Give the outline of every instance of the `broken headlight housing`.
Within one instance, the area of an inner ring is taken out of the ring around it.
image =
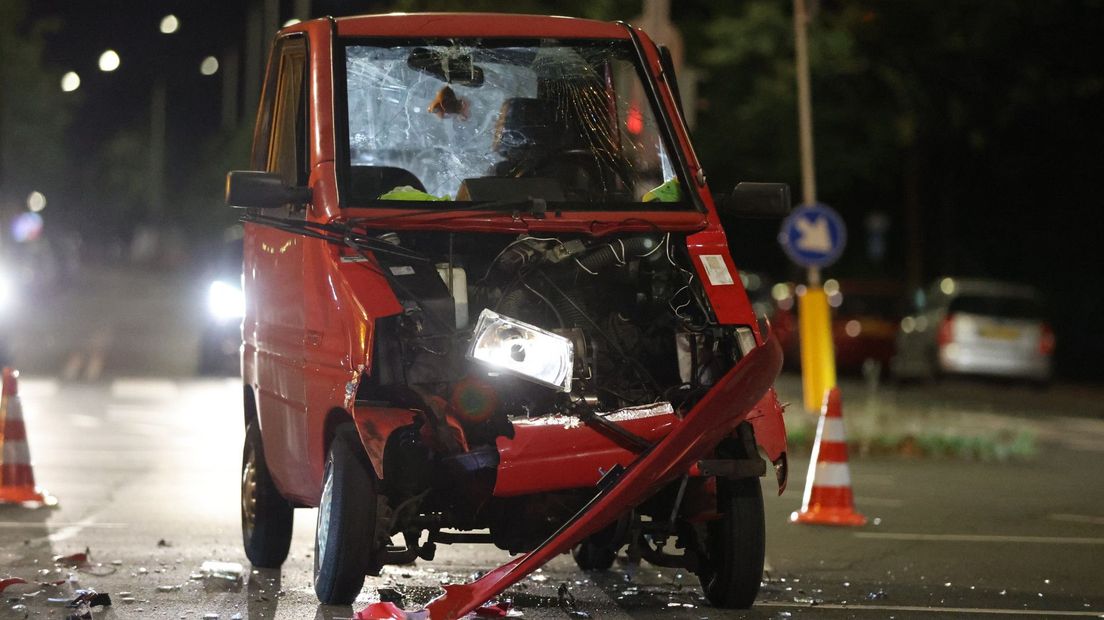
[[[496,371],[513,375],[564,392],[570,392],[573,366],[573,345],[569,339],[512,318],[485,309],[479,316],[466,357],[487,364]]]

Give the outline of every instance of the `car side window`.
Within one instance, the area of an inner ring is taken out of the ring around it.
[[[305,88],[306,46],[303,38],[284,39],[279,56],[278,74],[273,100],[272,127],[265,169],[270,172],[279,172],[288,185],[302,186],[307,184],[307,159],[305,151],[305,131],[306,125]]]

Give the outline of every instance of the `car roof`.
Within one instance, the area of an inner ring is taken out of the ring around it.
[[[954,283],[954,289],[953,296],[970,295],[1005,297],[1040,298],[1038,291],[1033,287],[1025,284],[984,278],[951,278]],[[940,278],[933,283],[933,288],[939,291],[940,284],[944,278]]]
[[[625,26],[617,23],[569,17],[492,13],[393,13],[386,14],[336,18],[338,36],[427,37],[469,36],[486,37],[533,37],[603,39],[628,39],[629,34]]]

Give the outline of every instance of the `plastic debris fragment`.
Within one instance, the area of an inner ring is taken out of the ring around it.
[[[567,583],[560,583],[558,590],[558,596],[560,607],[566,611],[569,617],[574,618],[587,619],[591,617],[588,612],[578,609],[575,597],[570,591]]]
[[[215,561],[207,560],[201,565],[200,572],[202,578],[219,579],[234,582],[239,582],[243,579],[244,568],[240,563]]]
[[[77,568],[87,566],[89,562],[90,551],[87,547],[84,552],[67,555],[59,555],[53,557],[53,563],[57,565],[64,566],[70,568]]]
[[[404,596],[401,592],[392,588],[378,588],[377,593],[381,602],[392,603],[401,608],[403,606]]]
[[[29,582],[17,577],[13,577],[0,580],[0,594],[8,587],[13,585],[22,584],[26,584]]]
[[[406,611],[389,602],[380,602],[371,604],[354,615],[354,620],[428,620],[429,614],[427,610]]]
[[[504,601],[494,604],[490,604],[477,608],[474,612],[476,616],[494,618],[509,617],[512,607],[512,603]]]
[[[74,597],[65,605],[70,608],[78,608],[85,604],[89,607],[111,606],[112,602],[109,594],[105,593],[100,593],[95,590],[89,589],[76,590]]]

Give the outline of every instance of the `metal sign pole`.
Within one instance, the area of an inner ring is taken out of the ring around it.
[[[820,265],[807,265],[807,284],[805,293],[798,296],[799,326],[802,378],[805,409],[812,413],[818,412],[828,390],[836,385],[836,377],[828,301],[821,284]],[[799,128],[803,193],[803,205],[816,205],[816,194],[807,37],[808,14],[805,0],[793,0]]]

